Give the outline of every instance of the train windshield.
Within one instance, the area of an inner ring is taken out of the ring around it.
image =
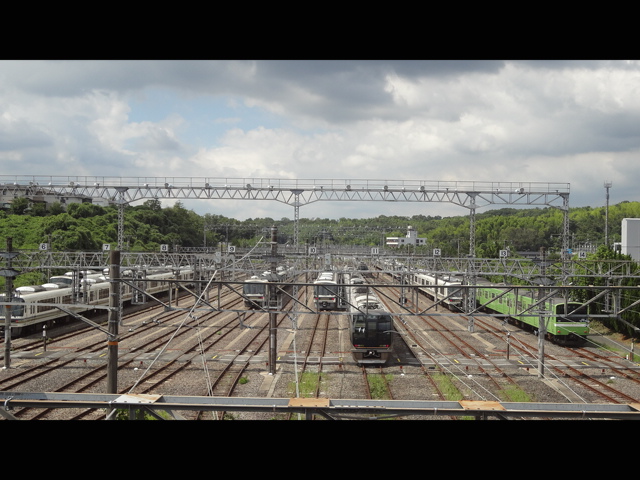
[[[370,346],[377,346],[389,343],[390,331],[392,328],[392,321],[390,316],[386,315],[368,314],[370,315],[358,314],[353,316],[353,342],[355,345]]]
[[[262,296],[265,292],[265,285],[261,283],[247,283],[243,285],[243,290],[245,294],[252,295],[261,294]]]
[[[25,305],[10,305],[9,310],[12,318],[23,317],[24,313]],[[14,297],[10,300],[24,304],[24,300],[22,298]],[[0,302],[4,302],[6,297],[4,294],[0,296]],[[5,310],[3,307],[2,309],[4,312]]]
[[[335,285],[316,285],[316,296],[337,296],[338,287]]]
[[[568,302],[567,304],[563,303],[560,303],[555,306],[555,312],[560,321],[564,321],[581,322],[587,320],[588,314],[588,308],[587,306],[577,302]],[[565,306],[567,307],[565,313]],[[569,315],[565,315],[566,312]]]

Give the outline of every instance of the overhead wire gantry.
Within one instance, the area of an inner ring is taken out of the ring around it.
[[[139,177],[2,175],[0,179],[0,185],[3,198],[26,197],[32,201],[63,200],[71,198],[101,199],[119,207],[118,240],[118,249],[122,251],[124,235],[124,207],[138,201],[150,199],[211,200],[272,200],[294,207],[294,246],[299,248],[298,227],[300,207],[318,202],[331,201],[363,201],[409,203],[450,203],[468,209],[470,219],[470,245],[469,256],[475,257],[475,215],[477,209],[490,205],[541,205],[559,208],[564,214],[562,241],[564,256],[569,249],[569,223],[568,218],[570,185],[565,183],[402,180],[324,179],[223,178],[215,177]]]

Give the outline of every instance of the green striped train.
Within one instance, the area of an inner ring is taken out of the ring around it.
[[[538,305],[537,291],[525,287],[516,289],[509,289],[487,283],[480,282],[476,292],[476,300],[481,309],[504,316],[509,322],[521,328],[531,330],[537,335],[540,331],[541,309],[545,312],[544,319],[546,319],[546,338],[555,343],[562,345],[578,345],[583,343],[589,333],[588,308],[580,302],[571,301],[561,297],[555,297],[547,298],[544,302],[544,306]]]

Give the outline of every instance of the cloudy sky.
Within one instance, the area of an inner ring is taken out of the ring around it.
[[[640,201],[640,61],[497,61],[270,60],[142,61],[138,60],[54,61],[0,60],[0,175],[28,175],[138,177],[198,177],[286,179],[345,179],[570,183],[570,207],[585,206],[599,207],[605,204],[604,181],[611,181],[610,202]],[[300,208],[300,217],[365,218],[380,215],[467,215],[466,209],[441,203],[320,202]],[[270,201],[200,201],[182,202],[199,214],[220,214],[242,220],[255,217],[294,218],[293,207]]]

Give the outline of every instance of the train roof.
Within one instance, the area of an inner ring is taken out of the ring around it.
[[[33,285],[29,286],[23,286],[15,288],[16,292],[17,292],[21,294],[39,292],[48,290],[43,286],[41,285]]]
[[[249,278],[245,280],[245,282],[256,283],[264,283],[268,282],[267,277],[266,279],[264,275],[257,276],[259,275],[254,275]]]

